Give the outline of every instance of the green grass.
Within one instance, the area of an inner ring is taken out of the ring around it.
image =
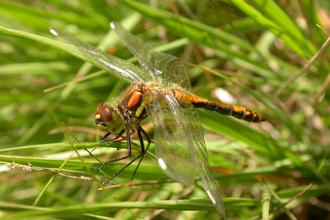
[[[100,163],[125,151],[125,142],[97,144],[101,134],[93,125],[92,116],[99,102],[110,100],[130,84],[112,73],[101,71],[89,63],[84,63],[85,58],[74,48],[58,40],[49,33],[49,26],[60,28],[81,39],[108,51],[114,51],[115,56],[134,61],[129,51],[109,29],[110,21],[119,21],[134,34],[158,50],[174,55],[185,61],[192,83],[192,91],[199,96],[215,100],[211,93],[216,88],[224,88],[237,99],[237,104],[258,111],[269,120],[259,125],[251,124],[203,110],[199,111],[204,127],[210,162],[219,185],[229,219],[300,219],[303,215],[310,219],[325,219],[330,213],[325,207],[329,200],[329,113],[329,50],[325,50],[304,73],[303,68],[321,48],[327,38],[321,28],[330,24],[320,17],[321,9],[305,0],[277,5],[277,1],[249,1],[249,5],[241,1],[158,1],[156,7],[150,6],[148,1],[82,1],[0,1],[0,92],[0,181],[0,219],[143,219],[147,218],[164,219],[218,219],[218,215],[198,180],[193,187],[188,188],[168,179],[158,165],[153,154],[153,144],[150,152],[141,164],[135,178],[131,181],[135,166],[131,166],[114,179],[117,184],[100,191],[101,182],[121,168],[126,161],[106,165],[100,173],[94,170]],[[100,147],[93,152],[96,158],[90,157],[84,148],[92,149],[96,146]],[[329,5],[321,1],[323,10],[329,14]],[[145,129],[152,135],[152,124],[146,124]],[[136,140],[134,156],[139,153]]]

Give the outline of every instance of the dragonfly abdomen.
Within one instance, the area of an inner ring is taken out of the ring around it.
[[[219,102],[211,101],[203,98],[195,97],[181,91],[177,90],[175,93],[178,100],[180,100],[180,103],[191,103],[194,107],[199,108],[204,108],[211,111],[215,111],[222,114],[226,115],[230,115],[239,119],[241,119],[250,122],[254,122],[259,123],[266,120],[265,118],[256,112],[252,110],[247,109],[244,107],[231,105]]]

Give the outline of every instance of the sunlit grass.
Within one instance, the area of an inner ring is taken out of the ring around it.
[[[1,82],[0,111],[0,140],[1,184],[0,215],[9,219],[48,218],[99,218],[132,219],[150,218],[169,219],[215,219],[220,217],[204,192],[201,182],[197,181],[193,188],[188,188],[168,179],[158,165],[152,153],[155,146],[152,144],[150,153],[141,164],[135,178],[131,181],[135,166],[130,166],[114,180],[119,184],[103,189],[101,183],[122,167],[125,161],[105,166],[101,173],[94,170],[101,164],[84,150],[100,146],[92,153],[102,162],[127,151],[125,142],[101,144],[97,143],[102,134],[93,125],[92,116],[99,102],[110,100],[122,92],[130,83],[84,62],[85,58],[74,48],[58,40],[49,33],[49,27],[61,28],[82,40],[87,41],[121,58],[135,60],[129,51],[109,29],[110,21],[119,21],[134,34],[157,49],[176,56],[185,62],[192,82],[192,92],[202,97],[217,100],[212,92],[217,88],[223,88],[236,98],[235,103],[257,111],[269,120],[260,124],[251,124],[203,110],[199,111],[205,131],[206,144],[209,151],[209,159],[222,194],[229,219],[254,219],[281,218],[285,215],[292,219],[299,219],[304,212],[310,219],[329,215],[329,211],[322,206],[329,200],[329,116],[329,71],[328,50],[322,53],[310,67],[298,77],[294,78],[319,50],[327,38],[321,28],[330,25],[318,17],[323,9],[318,8],[307,1],[301,1],[299,5],[277,5],[276,1],[251,1],[248,5],[242,1],[204,1],[158,2],[154,9],[147,1],[122,1],[118,3],[98,1],[52,2],[34,1],[28,4],[11,1],[0,1],[0,78]],[[138,141],[134,142],[135,156],[139,153]],[[152,135],[152,125],[146,124],[145,129]]]

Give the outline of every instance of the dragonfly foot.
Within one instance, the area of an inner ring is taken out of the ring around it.
[[[102,183],[103,186],[107,184],[112,180],[110,179]]]

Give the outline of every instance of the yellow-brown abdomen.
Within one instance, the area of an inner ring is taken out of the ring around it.
[[[184,103],[191,103],[194,107],[199,108],[204,108],[211,111],[215,111],[222,114],[226,115],[230,115],[237,118],[242,119],[249,122],[254,122],[259,123],[263,121],[266,121],[266,118],[265,118],[256,112],[252,110],[246,109],[245,107],[229,105],[230,104],[225,104],[220,102],[210,101],[206,99],[195,97],[188,94],[179,90],[175,90],[175,95],[179,102],[184,105]]]

